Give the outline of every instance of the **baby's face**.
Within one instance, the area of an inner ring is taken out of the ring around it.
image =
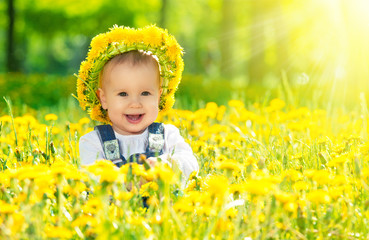
[[[122,63],[113,67],[107,75],[102,88],[99,91],[101,103],[103,108],[108,110],[108,115],[112,123],[113,129],[118,133],[125,135],[132,135],[141,133],[157,118],[159,110],[159,104],[161,92],[159,85],[159,71],[153,64],[140,64],[133,66],[128,63]]]

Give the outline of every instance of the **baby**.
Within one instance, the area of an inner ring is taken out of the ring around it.
[[[145,154],[149,165],[153,168],[159,159],[173,167],[177,166],[187,178],[194,171],[198,171],[199,167],[197,161],[190,147],[181,136],[178,129],[172,125],[154,122],[158,115],[164,99],[164,90],[173,78],[165,79],[165,73],[162,68],[167,66],[160,64],[160,59],[150,52],[139,49],[128,50],[114,54],[107,54],[111,58],[105,62],[98,75],[99,84],[96,91],[96,95],[101,105],[100,117],[106,118],[111,125],[103,125],[95,127],[95,130],[81,137],[79,144],[81,163],[85,165],[91,164],[97,159],[109,159],[119,167],[128,162],[136,161],[139,154]],[[80,87],[87,83],[92,72],[90,67],[87,73],[86,80],[81,79]],[[77,97],[83,95],[86,99],[86,87],[84,92]],[[124,35],[120,35],[123,40],[122,44],[128,45],[124,42]],[[80,79],[83,74],[80,69]],[[114,42],[116,48],[119,43]],[[168,96],[168,89],[165,94]]]

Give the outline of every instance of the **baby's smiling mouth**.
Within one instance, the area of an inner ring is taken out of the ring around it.
[[[128,121],[128,122],[133,123],[137,123],[141,121],[144,115],[145,114],[127,114],[125,115]]]

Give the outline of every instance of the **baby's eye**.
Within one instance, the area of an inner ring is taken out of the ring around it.
[[[127,96],[129,95],[125,92],[121,92],[117,95],[124,97],[122,96]]]
[[[144,96],[149,96],[150,94],[150,92],[146,91],[144,91],[144,93],[143,91],[141,95]]]

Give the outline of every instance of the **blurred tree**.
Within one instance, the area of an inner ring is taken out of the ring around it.
[[[168,0],[162,0],[161,3],[160,17],[159,26],[163,28],[166,28],[167,11],[168,5]]]
[[[106,31],[115,24],[136,27],[140,27],[148,24],[157,22],[159,18],[160,0],[148,0],[126,1],[113,0],[109,1],[93,0],[82,0],[78,1],[70,0],[8,0],[13,13],[17,14],[16,22],[14,26],[14,20],[8,22],[13,24],[11,29],[17,28],[16,33],[20,41],[15,40],[13,31],[13,40],[8,41],[8,44],[13,44],[6,50],[21,53],[27,57],[19,57],[19,63],[11,65],[18,67],[22,66],[21,72],[40,72],[64,74],[70,74],[77,71],[80,62],[86,55],[89,42],[94,35]],[[14,15],[7,14],[14,19]],[[12,57],[17,56],[12,53]]]
[[[169,32],[175,36],[180,44],[184,49],[185,73],[201,74],[205,74],[205,64],[207,56],[206,51],[211,42],[216,42],[218,41],[216,37],[219,32],[219,24],[213,24],[218,22],[218,14],[221,8],[217,3],[222,1],[220,0],[189,0],[185,1],[169,1],[170,11],[168,10],[166,26]],[[216,49],[216,53],[218,53],[220,49]]]
[[[265,16],[266,0],[258,0],[256,1],[250,1],[252,11],[250,14],[251,23],[250,34],[249,46],[251,55],[247,64],[249,78],[249,82],[252,86],[258,84],[263,81],[265,70],[265,28],[266,20]]]
[[[16,53],[15,39],[14,34],[15,36],[15,8],[14,4],[15,0],[7,0],[7,13],[8,19],[7,32],[6,53],[6,71],[11,72],[16,72],[20,70],[20,65],[19,65]]]

